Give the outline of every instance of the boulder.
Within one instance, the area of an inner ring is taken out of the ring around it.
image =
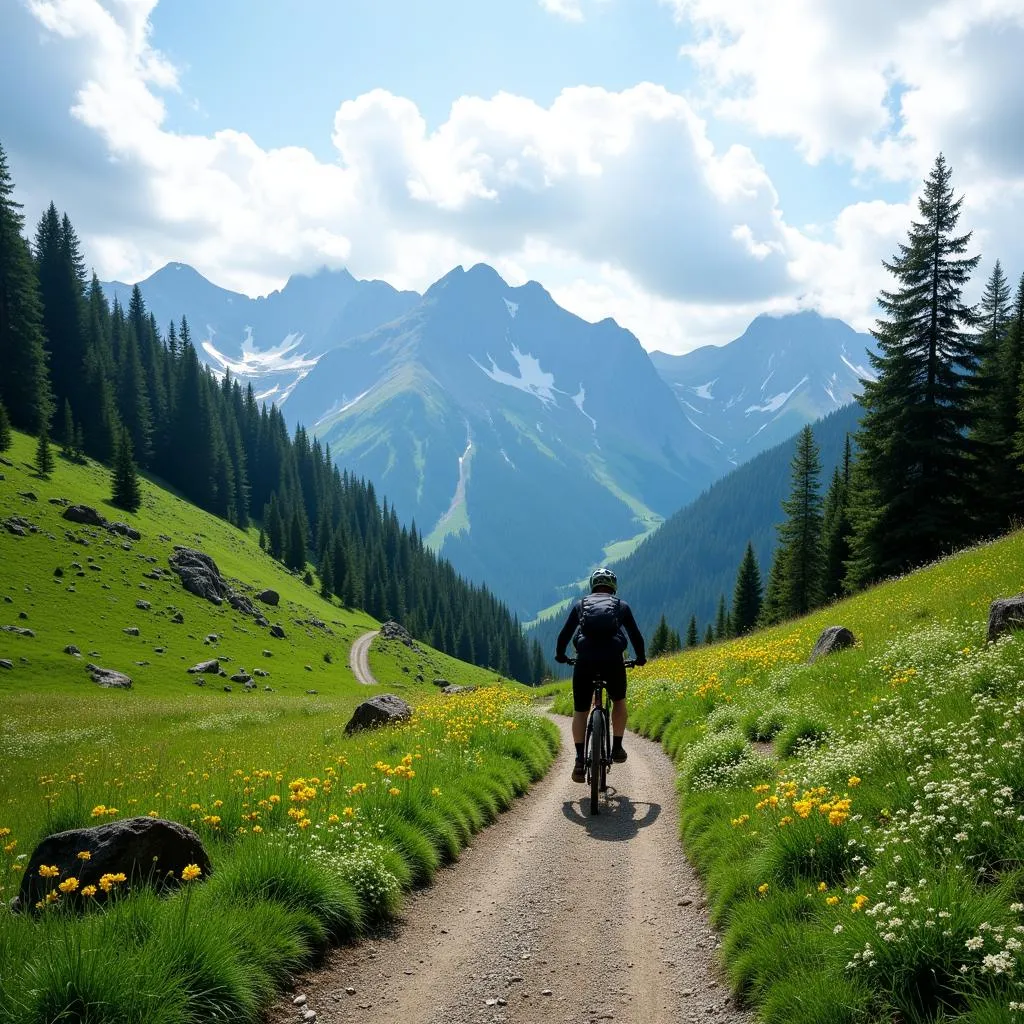
[[[127,627],[122,630],[122,632],[129,636],[137,637],[140,635],[140,631],[138,627]]]
[[[103,527],[107,524],[105,518],[97,512],[97,510],[89,506],[76,504],[66,507],[62,514],[63,519],[79,524]]]
[[[988,641],[993,642],[1001,636],[1013,631],[1024,629],[1024,593],[1010,598],[997,599],[990,604],[988,626]]]
[[[441,678],[435,678],[433,681],[433,685],[437,687],[446,687],[451,685],[449,681],[445,679]]]
[[[137,530],[127,524],[120,522],[111,522],[106,524],[106,528],[111,532],[129,539],[133,541],[137,541],[141,539],[141,533]]]
[[[817,641],[809,659],[809,663],[814,663],[819,658],[853,646],[856,641],[854,634],[848,628],[841,626],[830,626],[823,631]]]
[[[231,593],[228,597],[229,604],[236,610],[252,617],[259,617],[260,613],[249,598],[243,595],[236,593]]]
[[[172,617],[171,622],[175,624],[183,624],[185,620],[182,612],[176,611]]]
[[[406,702],[392,694],[380,694],[358,705],[345,728],[346,733],[351,733],[365,729],[394,724],[409,719],[412,714],[412,709]]]
[[[236,673],[230,677],[231,681],[237,683],[248,684],[252,683],[252,679],[250,675],[243,670]]]
[[[188,674],[218,673],[220,668],[219,663],[219,659],[211,659],[197,664],[187,670]]]
[[[451,684],[441,690],[442,694],[450,696],[459,694],[472,692],[478,688],[474,686],[466,686]]]
[[[131,678],[124,674],[115,670],[109,669],[90,663],[86,667],[94,683],[105,688],[115,688],[130,689],[133,684]]]
[[[29,521],[19,516],[11,516],[0,523],[9,533],[15,536],[26,536],[29,532],[33,532],[34,528]]]
[[[80,657],[81,653],[80,649],[75,645],[69,644],[63,649],[63,653],[71,656]]]
[[[110,894],[122,892],[128,887],[148,885],[163,889],[180,885],[182,872],[187,865],[198,865],[203,879],[211,873],[212,865],[199,837],[194,831],[178,823],[157,818],[135,817],[88,828],[76,829],[51,835],[38,845],[29,860],[22,877],[20,891],[11,908],[14,912],[29,911],[65,878],[74,877],[79,880],[78,893],[60,897],[63,905],[80,906],[89,901],[102,901],[110,897],[98,886],[103,875],[124,873],[127,882],[115,885]],[[58,878],[42,878],[38,870],[43,865],[56,867],[59,872]],[[98,888],[95,897],[81,897],[81,888],[92,884]],[[91,855],[86,861],[78,857],[79,852],[87,852]]]
[[[151,606],[150,602],[142,599],[138,599],[136,603],[136,608],[140,610],[150,610]]]
[[[221,604],[232,592],[222,577],[213,559],[204,553],[177,545],[169,560],[171,567],[180,578],[183,586],[186,590],[217,605]]]
[[[35,634],[34,631],[28,628],[11,625],[0,625],[0,630],[29,638],[34,638]]]
[[[63,578],[64,574],[64,571],[62,567],[58,566],[54,570],[53,574],[55,578]]]
[[[279,603],[280,598],[279,593],[271,589],[265,589],[256,594],[256,599],[268,605],[276,607]]]
[[[396,640],[401,642],[407,646],[412,646],[413,640],[411,636],[403,626],[394,620],[388,620],[382,624],[379,633],[381,638],[387,640]]]
[[[13,663],[8,659],[0,659],[0,669],[9,670],[13,670]]]
[[[270,626],[270,634],[276,638],[284,639],[286,636],[284,629],[278,624],[274,624]]]

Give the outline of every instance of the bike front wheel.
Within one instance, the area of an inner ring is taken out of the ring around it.
[[[599,811],[599,798],[605,769],[603,755],[605,740],[606,725],[603,713],[596,709],[591,717],[590,744],[589,752],[590,790],[590,815],[597,815]]]

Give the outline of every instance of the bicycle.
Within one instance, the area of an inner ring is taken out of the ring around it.
[[[609,709],[606,704],[606,681],[597,675],[593,681],[593,699],[587,722],[584,744],[584,763],[587,782],[590,787],[590,815],[599,815],[599,793],[607,791],[607,776],[612,764],[612,734]],[[623,663],[627,669],[635,666],[635,660],[627,660]],[[575,665],[575,659],[568,659],[566,664]]]

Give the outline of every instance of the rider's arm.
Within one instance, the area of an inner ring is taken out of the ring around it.
[[[567,646],[575,632],[579,623],[579,602],[574,603],[569,615],[558,636],[556,644],[556,658],[564,657]]]
[[[625,602],[621,602],[621,620],[631,643],[638,661],[646,661],[645,644],[644,639],[636,624],[631,608]]]

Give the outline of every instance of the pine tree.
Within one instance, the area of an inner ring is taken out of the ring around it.
[[[757,625],[761,627],[767,627],[781,622],[786,616],[786,607],[784,598],[787,552],[786,548],[781,544],[776,547],[771,564]]]
[[[38,437],[35,460],[35,464],[38,475],[46,479],[52,474],[55,464],[50,442],[48,424],[44,421]]]
[[[119,433],[115,454],[114,464],[111,476],[112,492],[112,504],[129,512],[137,512],[142,502],[141,491],[134,458],[131,436],[127,428],[122,427]]]
[[[682,648],[682,643],[679,631],[672,628],[669,635],[669,644],[667,650],[670,653],[674,653],[680,651]]]
[[[333,574],[333,567],[331,558],[326,557],[321,560],[320,569],[320,575],[321,581],[320,594],[324,599],[329,600],[334,592],[335,588]]]
[[[647,652],[651,658],[659,656],[667,652],[670,636],[670,631],[664,614],[662,614],[659,622],[652,636]]]
[[[857,439],[858,454],[854,474],[852,517],[854,529],[846,586],[850,590],[927,562],[971,536],[972,443],[967,435],[975,420],[968,389],[976,364],[973,310],[962,301],[962,293],[980,257],[963,257],[972,235],[954,235],[963,199],[954,200],[950,169],[940,153],[929,176],[918,204],[922,220],[913,222],[906,242],[885,266],[895,279],[895,289],[882,292],[878,301],[884,315],[872,332],[878,343],[878,354],[868,353],[878,379],[862,381],[864,415]]]
[[[787,518],[779,527],[780,546],[784,551],[784,573],[781,593],[784,618],[803,615],[821,603],[823,574],[822,545],[822,501],[819,484],[821,468],[819,452],[809,424],[800,433],[791,467],[792,490],[782,506]]]
[[[835,600],[843,594],[843,581],[846,574],[846,564],[850,557],[850,543],[852,531],[852,523],[850,517],[850,479],[852,460],[850,437],[846,436],[843,465],[835,469],[824,503],[822,534],[823,562],[823,597],[825,601]]]
[[[706,628],[704,639],[704,644],[708,646],[712,645],[715,641],[714,631],[712,625],[709,623]]]
[[[7,451],[11,448],[13,441],[11,426],[10,421],[5,406],[0,401],[0,453]]]
[[[691,648],[698,646],[698,630],[696,616],[692,614],[687,628],[686,641],[686,647]]]
[[[12,199],[13,187],[4,151],[0,144],[0,368],[0,401],[5,405],[12,426],[28,432],[38,432],[51,413],[51,395],[36,271],[29,248],[22,235],[24,223],[20,204]]]
[[[293,509],[289,528],[285,561],[286,566],[294,571],[304,569],[306,562],[306,540],[305,531],[299,507],[297,503]]]
[[[749,541],[738,571],[734,592],[732,615],[734,631],[737,636],[745,635],[755,628],[760,612],[762,600],[762,581],[752,542]]]
[[[75,428],[70,403],[66,398],[63,405],[62,427],[61,438],[63,454],[69,459],[74,459],[75,437]]]
[[[716,640],[722,640],[727,638],[729,634],[725,597],[723,593],[720,597],[717,610],[714,630]]]

